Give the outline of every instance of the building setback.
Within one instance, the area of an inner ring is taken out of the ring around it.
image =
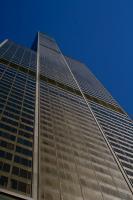
[[[0,44],[0,146],[0,200],[133,200],[133,124],[130,118],[104,87],[84,64],[78,61],[63,55],[56,43],[54,39],[42,33],[38,33],[31,49],[19,45],[10,40],[6,40]]]

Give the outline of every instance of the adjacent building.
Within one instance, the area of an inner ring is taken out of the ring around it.
[[[5,200],[89,200],[133,200],[133,123],[127,114],[113,98],[110,94],[86,66],[82,63],[69,57],[64,56],[58,46],[54,39],[42,33],[38,33],[31,49],[19,45],[9,40],[3,41],[0,46],[0,111],[0,155],[1,159],[0,164],[0,199]]]

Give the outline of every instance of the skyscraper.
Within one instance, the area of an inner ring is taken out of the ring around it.
[[[133,136],[133,125],[131,120],[127,114],[113,98],[110,94],[88,69],[84,64],[71,58],[64,56],[57,45],[54,39],[42,33],[38,33],[31,49],[20,46],[9,40],[5,40],[0,46],[0,72],[1,80],[0,111],[1,115],[0,150],[0,155],[1,159],[0,164],[0,199],[4,200],[23,199],[46,200],[128,200],[133,199],[133,144],[132,140]]]

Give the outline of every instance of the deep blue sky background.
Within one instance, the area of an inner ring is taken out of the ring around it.
[[[30,46],[37,31],[42,31],[55,38],[63,53],[81,61],[87,64],[92,71],[97,77],[111,93],[124,109],[133,117],[133,0],[8,0],[4,1],[1,1],[0,24],[0,40],[7,38],[9,38],[23,45]]]

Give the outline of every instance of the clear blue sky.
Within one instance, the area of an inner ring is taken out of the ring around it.
[[[0,24],[0,41],[6,38],[10,38],[18,43],[30,46],[34,38],[35,34],[38,30],[46,33],[55,38],[63,53],[81,61],[87,64],[92,71],[97,77],[111,93],[113,96],[128,113],[133,116],[133,0],[7,0],[5,1],[1,1]]]

